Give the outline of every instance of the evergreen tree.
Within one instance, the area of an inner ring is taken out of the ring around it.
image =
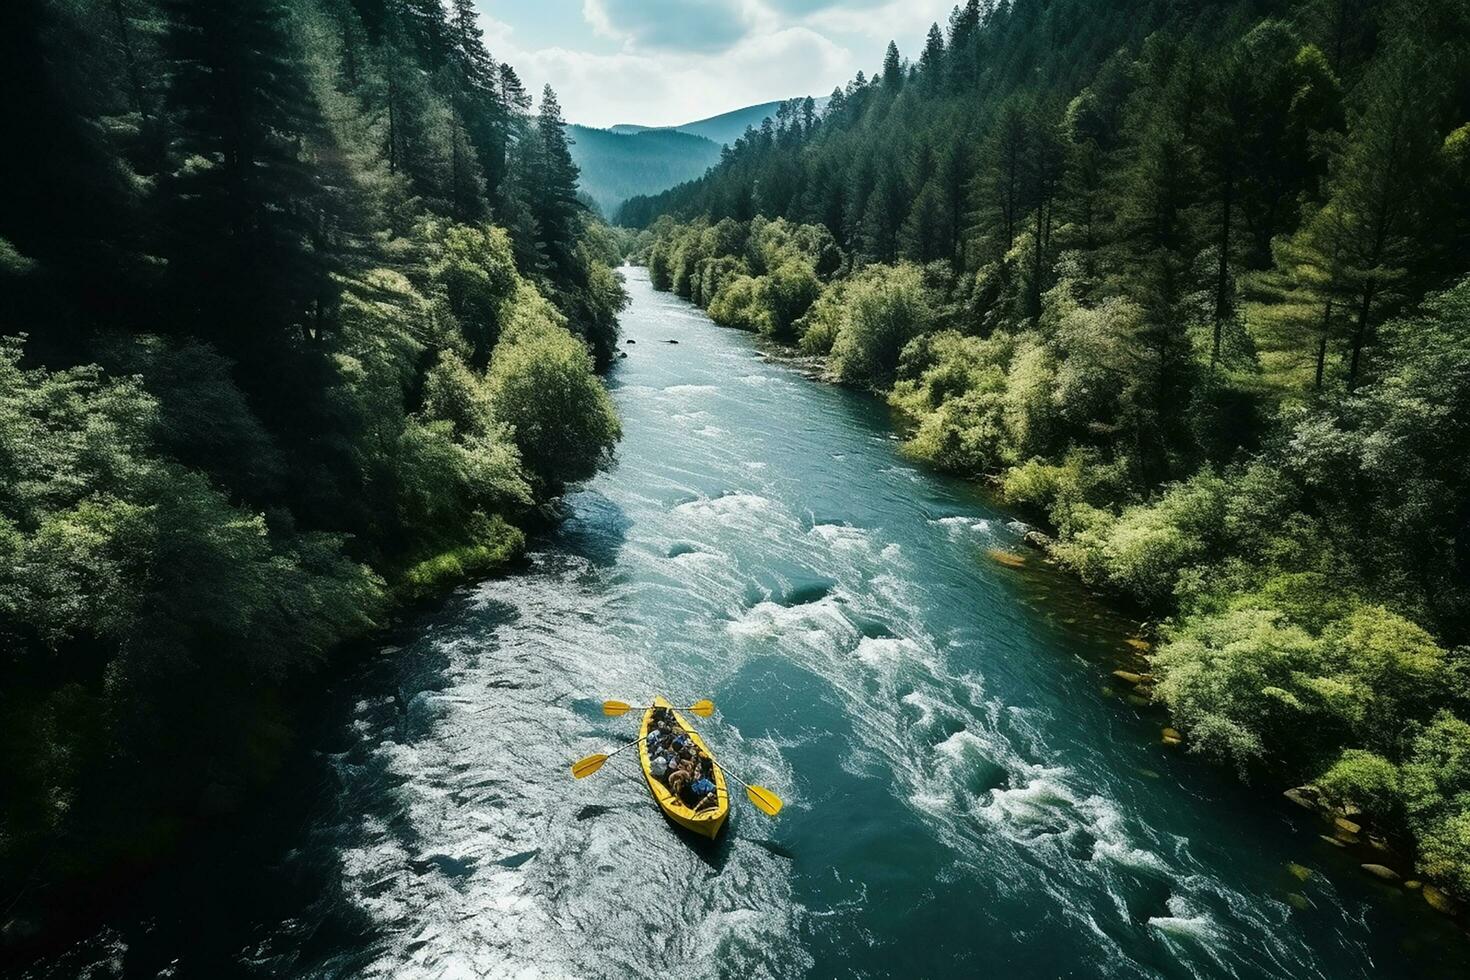
[[[923,51],[918,63],[919,74],[927,92],[932,95],[940,89],[944,83],[945,61],[945,41],[938,24],[934,23],[930,28]]]
[[[279,351],[275,344],[257,337],[262,329],[293,330],[300,336],[315,340],[324,307],[332,302],[328,243],[330,220],[320,171],[307,167],[307,145],[325,138],[296,54],[287,34],[283,0],[167,0],[171,120],[177,135],[172,155],[176,165],[166,184],[176,236],[170,247],[171,273],[183,320],[219,340],[234,355],[256,362]]]
[[[579,234],[578,216],[582,208],[577,198],[578,170],[571,157],[565,123],[554,90],[548,85],[544,88],[535,126],[536,152],[528,161],[536,169],[530,173],[531,209],[539,236],[538,247],[546,267],[554,275],[570,275],[576,267],[575,247]]]
[[[901,89],[904,81],[904,67],[895,41],[890,41],[885,56],[882,72],[882,80],[884,88],[891,93],[896,93]]]

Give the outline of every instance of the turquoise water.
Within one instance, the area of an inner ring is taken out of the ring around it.
[[[1127,705],[1107,685],[1129,627],[1019,545],[1016,530],[967,485],[933,475],[902,459],[880,402],[805,379],[796,368],[764,358],[751,337],[717,328],[689,304],[651,291],[642,270],[627,270],[634,304],[623,319],[628,353],[610,379],[626,430],[615,465],[566,501],[567,521],[534,546],[525,573],[464,590],[398,630],[393,642],[332,691],[310,744],[274,799],[238,827],[212,836],[143,886],[95,935],[33,968],[30,975],[692,977],[1341,977],[1465,975],[1466,945],[1417,898],[1377,886],[1270,793],[1254,793],[1158,743],[1159,716]],[[701,727],[721,761],[787,800],[778,821],[741,805],[720,843],[702,848],[675,834],[653,806],[626,753],[580,783],[566,774],[572,759],[626,741],[636,720],[601,717],[602,698],[640,699],[713,697],[721,710]],[[988,561],[990,547],[1028,554],[1021,570]],[[1312,870],[1305,883],[1287,871],[1288,861]]]

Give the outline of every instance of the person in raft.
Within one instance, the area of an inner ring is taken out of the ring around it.
[[[651,729],[646,737],[650,758],[650,770],[654,777],[664,781],[674,796],[695,811],[711,808],[718,804],[717,786],[713,781],[713,760],[701,752],[684,732],[672,730],[668,719],[670,713],[666,709],[656,708],[654,717],[657,727]]]

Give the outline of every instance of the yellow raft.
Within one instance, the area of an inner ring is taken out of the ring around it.
[[[654,706],[645,712],[640,730],[639,755],[641,766],[653,797],[665,814],[675,823],[697,834],[714,840],[723,827],[729,812],[729,799],[724,774],[717,762],[713,767],[713,779],[715,783],[718,803],[715,807],[696,812],[676,798],[662,781],[653,775],[646,736],[654,726],[654,708],[669,708],[678,730],[682,730],[701,752],[713,759],[713,754],[702,739],[662,696],[654,698]]]

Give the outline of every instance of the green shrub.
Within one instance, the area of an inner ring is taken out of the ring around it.
[[[764,307],[761,280],[741,273],[725,281],[709,306],[708,313],[714,322],[721,325],[755,332],[770,333],[769,313]]]
[[[1331,767],[1313,780],[1330,802],[1340,806],[1350,803],[1356,805],[1381,827],[1395,819],[1401,806],[1400,774],[1398,768],[1382,756],[1360,749],[1345,749]]]
[[[923,281],[921,270],[916,266],[906,264],[894,267],[871,266],[849,283],[846,296],[848,310],[832,345],[830,369],[837,378],[847,383],[886,389],[894,380],[903,348],[911,339],[929,329],[934,315]]]
[[[555,488],[591,476],[608,456],[622,432],[611,399],[593,371],[592,361],[585,348],[571,335],[543,318],[538,326],[529,322],[508,332],[492,358],[488,379],[495,419],[508,426],[526,468],[542,487]]]
[[[431,257],[428,271],[435,283],[444,289],[451,309],[471,346],[473,362],[482,366],[487,362],[500,330],[499,315],[502,304],[513,292],[519,280],[511,241],[505,230],[494,226],[442,225],[430,223],[427,234]]]
[[[1470,725],[1447,712],[1441,712],[1414,740],[1410,757],[1402,768],[1402,787],[1410,827],[1415,833],[1419,846],[1419,868],[1425,875],[1448,884],[1464,897],[1470,898]]]
[[[1222,614],[1188,619],[1158,648],[1152,663],[1160,678],[1156,693],[1188,736],[1193,750],[1234,766],[1243,776],[1257,763],[1312,757],[1322,733],[1319,723],[1323,712],[1314,698],[1303,697],[1295,679],[1301,675],[1319,675],[1323,660],[1322,643],[1271,609],[1236,609]]]

